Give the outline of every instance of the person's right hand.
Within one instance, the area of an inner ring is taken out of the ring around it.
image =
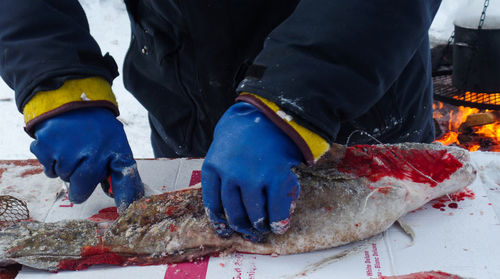
[[[119,212],[123,212],[131,203],[144,195],[144,189],[129,145],[122,125],[109,109],[95,107],[97,108],[84,108],[66,112],[43,121],[35,126],[35,139],[30,148],[43,166],[46,175],[52,178],[59,177],[66,182],[70,182],[69,193],[70,202],[81,203],[88,199],[98,184],[109,176],[111,177],[114,198]]]

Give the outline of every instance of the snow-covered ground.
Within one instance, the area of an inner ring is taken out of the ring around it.
[[[124,57],[130,41],[130,25],[123,1],[114,0],[80,0],[87,14],[92,34],[99,44],[103,53],[109,52],[114,57],[120,68],[120,74]],[[0,85],[0,111],[2,118],[0,129],[0,159],[15,159],[36,158],[29,150],[29,146],[32,140],[23,130],[24,125],[23,117],[17,110],[14,99],[14,92],[1,80]],[[140,158],[152,158],[153,154],[150,142],[150,134],[146,111],[124,87],[121,76],[114,80],[113,90],[117,98],[121,112],[120,119],[123,123],[132,149],[135,157]]]
[[[116,0],[80,0],[89,20],[91,32],[100,45],[103,53],[110,52],[121,67],[129,43],[130,33],[129,23],[123,2]],[[34,158],[29,149],[29,145],[32,140],[23,130],[23,116],[18,112],[14,103],[14,93],[4,82],[0,80],[0,111],[2,115],[0,129],[0,159],[17,159]],[[149,128],[146,111],[124,88],[121,76],[114,81],[113,88],[119,103],[121,114],[120,118],[125,124],[125,129],[135,156],[139,158],[153,157],[149,139]],[[479,16],[484,0],[444,0],[431,28],[430,33],[433,42],[446,42],[453,29],[453,21],[456,14],[465,10],[470,11]],[[494,9],[500,5],[490,3],[490,9]],[[468,3],[469,7],[463,8]]]

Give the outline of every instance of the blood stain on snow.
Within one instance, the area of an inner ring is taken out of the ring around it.
[[[458,204],[455,202],[448,204],[448,207],[451,208],[455,209],[458,208]]]
[[[353,174],[360,177],[366,177],[375,182],[385,177],[393,177],[397,179],[407,179],[419,183],[426,183],[434,187],[439,183],[450,177],[458,169],[463,166],[456,158],[445,150],[403,150],[394,146],[383,148],[367,145],[358,145],[347,148],[344,158],[337,167],[340,171]]]
[[[95,214],[87,219],[95,222],[112,221],[116,220],[119,216],[118,212],[116,207],[109,207],[101,210],[96,214]]]
[[[475,195],[473,191],[466,187],[463,191],[452,194],[438,198],[434,200],[433,201],[432,207],[438,209],[444,212],[446,207],[454,209],[458,209],[458,202],[465,200],[466,198],[471,200],[475,199]]]

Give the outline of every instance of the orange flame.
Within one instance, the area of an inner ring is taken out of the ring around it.
[[[500,142],[500,123],[494,123],[492,124],[484,125],[477,129],[476,133],[482,136],[488,137],[493,139],[498,142]]]
[[[450,145],[450,144],[458,142],[457,137],[458,139],[458,134],[455,132],[451,131],[442,136],[440,139],[436,139],[435,141],[440,142],[444,145]]]
[[[480,109],[460,106],[457,110],[453,110],[448,112],[449,119],[448,124],[448,132],[435,141],[440,142],[444,145],[457,144],[473,152],[479,150],[482,144],[481,145],[476,142],[468,142],[460,143],[459,137],[460,135],[459,129],[462,123],[466,122],[468,115],[479,113]],[[500,122],[493,123],[476,127],[471,127],[475,135],[491,140],[494,146],[487,147],[489,151],[500,151]],[[440,102],[433,104],[434,111],[432,116],[436,119],[443,119],[446,121],[445,115],[443,115],[443,111],[439,111],[444,105]],[[490,96],[492,94],[465,92],[478,95],[483,94]],[[500,98],[500,93],[498,93],[498,98]],[[486,110],[488,113],[490,110]]]

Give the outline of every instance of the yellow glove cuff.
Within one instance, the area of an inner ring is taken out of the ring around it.
[[[92,77],[88,78],[72,80],[67,80],[59,89],[48,91],[41,91],[35,94],[29,102],[25,106],[23,110],[24,118],[26,124],[38,117],[68,104],[73,104],[75,108],[78,107],[78,103],[96,102],[100,104],[104,102],[109,102],[109,104],[103,106],[113,106],[117,108],[117,102],[110,85],[105,79],[98,77]],[[86,104],[83,106],[87,107],[91,104]]]
[[[324,139],[317,134],[306,128],[300,125],[293,120],[293,117],[287,114],[282,110],[273,102],[262,97],[248,92],[244,92],[239,95],[250,95],[258,99],[264,104],[278,116],[282,119],[296,131],[298,135],[302,138],[307,145],[311,152],[315,162],[325,153],[329,150],[330,144]]]

